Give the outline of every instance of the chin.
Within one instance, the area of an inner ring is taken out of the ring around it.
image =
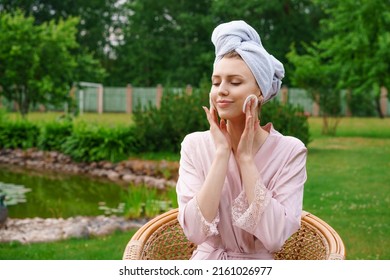
[[[219,113],[218,111],[218,114],[221,119],[229,120],[239,118],[237,117],[241,117],[244,115],[240,112],[237,114],[229,112],[224,111],[220,111]]]
[[[232,115],[226,112],[227,111],[219,110],[218,112],[218,116],[222,119],[229,119],[231,116]]]

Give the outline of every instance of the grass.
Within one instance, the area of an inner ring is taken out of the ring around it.
[[[336,133],[336,137],[355,137],[378,138],[390,138],[390,118],[379,119],[379,118],[356,118],[341,118]],[[321,135],[322,123],[323,122],[322,118],[309,118],[309,126],[311,135],[313,139],[325,137]],[[332,119],[331,122],[335,122]]]
[[[134,234],[135,230],[127,232],[116,232],[113,234],[107,236],[97,237],[86,239],[72,239],[54,242],[46,243],[21,244],[17,242],[5,243],[0,243],[0,260],[118,260],[122,259],[123,252],[130,238]]]
[[[81,122],[86,122],[92,124],[96,124],[108,126],[129,125],[133,123],[132,120],[131,115],[122,113],[106,113],[102,114],[90,113],[84,113],[76,117],[75,120],[76,123]],[[26,117],[27,120],[41,124],[44,123],[54,121],[60,117],[63,116],[63,112],[50,112],[44,113],[30,112]],[[17,113],[8,113],[10,120],[22,120],[21,115]]]
[[[305,186],[304,203],[304,210],[311,212],[330,224],[341,235],[346,247],[347,259],[354,259],[373,260],[377,259],[386,260],[390,259],[390,184],[390,119],[362,118],[345,118],[341,120],[335,137],[321,136],[322,119],[318,118],[309,118],[312,141],[308,146],[308,156],[307,167],[308,179]],[[52,243],[24,245],[16,244],[0,244],[0,258],[17,259],[54,259],[58,258],[69,259],[120,259],[125,245],[131,234],[124,236],[118,233],[107,237],[88,240],[71,240]],[[125,120],[118,117],[117,124]],[[161,153],[161,159],[168,155]],[[169,155],[174,159],[178,155]],[[106,246],[114,246],[107,250]],[[62,253],[55,256],[57,251]]]
[[[390,180],[389,171],[390,165],[389,161],[390,155],[390,139],[352,138],[331,138],[314,141],[310,146],[307,165],[308,179],[305,189],[304,208],[328,222],[341,236],[346,246],[349,259],[390,259],[390,253],[388,249],[390,245]]]
[[[313,140],[308,146],[309,151],[307,165],[308,180],[305,186],[304,209],[317,215],[330,224],[341,236],[345,244],[348,259],[362,259],[366,260],[385,259],[390,259],[390,222],[390,128],[390,119],[360,118],[346,118],[341,120],[335,137],[325,137],[320,134],[322,120],[318,118],[311,118],[310,123],[310,129]]]

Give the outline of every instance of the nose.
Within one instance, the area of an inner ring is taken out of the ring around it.
[[[218,90],[218,92],[217,92],[219,96],[225,96],[229,94],[228,90],[223,82],[219,85]]]

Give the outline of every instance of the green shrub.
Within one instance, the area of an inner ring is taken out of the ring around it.
[[[81,123],[74,127],[72,134],[67,138],[62,147],[62,151],[76,161],[83,162],[89,162],[107,160],[113,162],[117,162],[126,159],[133,151],[135,143],[133,131],[132,127],[124,127],[108,128],[94,125],[94,126]]]
[[[171,152],[178,152],[180,149],[180,145],[185,135],[195,131],[207,130],[209,126],[202,106],[208,106],[209,103],[208,90],[196,89],[190,94],[186,94],[184,90],[177,93],[172,90],[164,90],[160,108],[150,107],[144,112],[138,107],[134,114],[135,130],[139,145],[139,152],[156,152],[160,151]]]
[[[5,122],[8,121],[8,117],[7,112],[5,109],[0,107],[0,125]],[[0,100],[1,102],[1,98],[0,96]]]
[[[372,92],[366,92],[354,91],[351,95],[349,101],[349,105],[353,116],[363,117],[364,116],[369,116],[371,117],[376,115],[377,113],[374,101],[378,99],[375,96]]]
[[[26,149],[29,148],[36,147],[40,131],[38,126],[32,123],[25,120],[18,121],[2,121],[0,124],[0,148],[9,148],[13,149],[18,148]]]
[[[66,119],[60,120],[53,122],[46,123],[41,129],[41,132],[38,139],[38,148],[42,150],[55,151],[62,152],[63,144],[72,133],[73,128],[73,124],[71,120]]]
[[[183,92],[175,93],[171,90],[165,91],[163,97],[160,109],[154,107],[150,107],[145,111],[137,110],[134,115],[135,129],[135,133],[139,146],[139,152],[178,152],[180,149],[180,144],[186,134],[196,131],[203,131],[209,129],[209,125],[204,112],[201,106],[209,106],[209,97],[208,92],[209,86],[206,85],[199,89],[193,91],[192,95],[188,95]],[[305,144],[309,144],[309,130],[307,118],[304,114],[303,109],[288,104],[284,105],[277,101],[273,101],[265,104],[262,113],[262,125],[268,122],[272,122],[277,130],[283,134],[297,137]]]
[[[273,123],[274,128],[284,135],[293,136],[299,139],[306,145],[310,142],[309,126],[308,121],[308,117],[304,114],[304,110],[298,106],[294,106],[290,104],[283,104],[277,100],[273,100],[264,104],[261,111],[261,124],[263,125],[269,122]]]

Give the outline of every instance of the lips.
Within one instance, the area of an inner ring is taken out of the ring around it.
[[[232,103],[233,105],[233,101],[227,100],[221,100],[217,101],[217,106],[220,108],[226,108],[230,106]]]
[[[217,103],[220,104],[229,104],[233,103],[233,101],[227,100],[218,100]]]

